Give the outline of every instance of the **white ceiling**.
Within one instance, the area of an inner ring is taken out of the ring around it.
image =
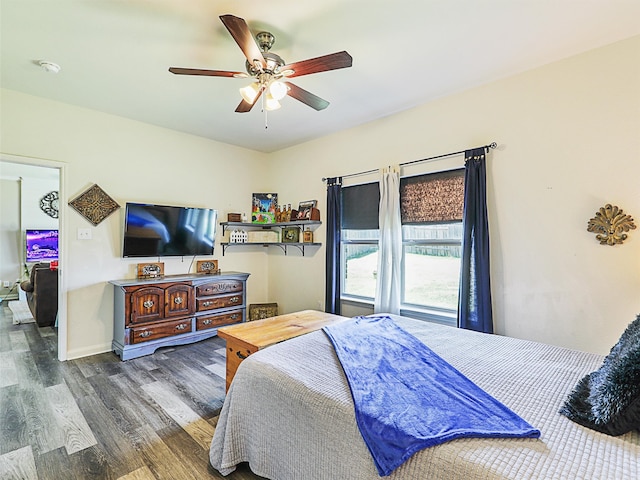
[[[414,107],[434,99],[604,45],[640,34],[640,0],[325,0],[312,2],[300,0],[240,1],[184,0],[0,0],[1,68],[0,86],[6,88],[132,119],[260,151],[271,152]],[[294,78],[295,84],[329,101],[331,105],[320,113],[287,96],[280,110],[268,113],[268,129],[264,130],[265,118],[258,106],[245,115],[233,112],[240,101],[238,89],[248,83],[247,79],[172,75],[169,66],[244,71],[244,56],[218,18],[227,12],[245,19],[254,33],[265,29],[277,36],[273,50],[288,63],[344,50],[354,57],[351,68]],[[62,66],[59,74],[47,73],[36,64],[45,58]]]

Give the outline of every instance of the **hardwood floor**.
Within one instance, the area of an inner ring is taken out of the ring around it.
[[[52,327],[37,328],[36,323],[13,325],[11,312],[4,301],[0,306],[0,479],[30,479],[92,479],[148,480],[157,479],[210,479],[251,480],[260,479],[246,465],[224,478],[208,464],[208,451],[224,396],[225,376],[225,342],[217,336],[191,345],[161,349],[153,355],[123,362],[112,352],[65,362],[57,361],[57,334]]]

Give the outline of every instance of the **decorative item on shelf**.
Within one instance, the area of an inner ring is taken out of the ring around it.
[[[626,240],[628,236],[625,232],[637,228],[633,222],[633,218],[629,215],[624,214],[623,210],[616,206],[607,203],[605,206],[600,208],[593,218],[588,221],[587,231],[596,233],[596,239],[603,245],[608,245],[613,246],[617,244],[621,244]]]
[[[240,222],[242,221],[242,217],[240,213],[229,213],[228,212],[227,217],[228,222]]]
[[[59,216],[59,195],[58,191],[52,191],[44,195],[40,200],[40,209],[49,216],[57,219]]]
[[[279,243],[279,236],[277,231],[271,230],[260,230],[258,231],[251,231],[247,232],[248,236],[248,243]]]
[[[282,229],[282,243],[299,243],[300,233],[300,227],[286,227]]]
[[[248,320],[250,321],[263,319],[273,317],[278,315],[278,303],[262,303],[260,304],[249,304],[249,316]]]
[[[303,234],[303,243],[313,243],[313,231],[310,230],[308,226],[304,231]]]
[[[207,274],[212,274],[219,273],[218,260],[199,260],[196,264],[196,273]]]
[[[137,278],[146,279],[161,278],[164,274],[164,262],[156,262],[154,263],[141,263],[137,264]]]
[[[251,222],[254,223],[263,224],[276,223],[277,193],[253,193],[252,200],[252,217]]]
[[[69,202],[69,205],[94,226],[96,226],[115,211],[120,208],[120,205],[108,195],[96,184],[95,184],[77,197]]]
[[[317,200],[308,200],[310,201],[300,202],[297,213],[296,218],[298,220],[320,220],[320,216],[319,211],[316,207],[317,207]]]
[[[230,233],[229,243],[247,243],[248,239],[248,235],[246,231],[242,230],[236,230],[238,229],[234,230]]]

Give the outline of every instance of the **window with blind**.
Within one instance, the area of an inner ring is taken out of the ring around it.
[[[454,324],[457,311],[460,264],[464,186],[464,169],[402,178],[400,186],[401,213],[403,241],[402,280],[402,310],[445,322]],[[341,229],[342,267],[342,286],[343,298],[354,301],[373,302],[377,277],[379,184],[377,182],[342,188],[342,224]]]

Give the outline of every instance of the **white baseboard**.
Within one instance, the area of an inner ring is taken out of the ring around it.
[[[72,360],[89,356],[110,352],[112,351],[112,347],[110,342],[106,344],[96,345],[84,348],[69,350],[67,352],[67,360]]]

